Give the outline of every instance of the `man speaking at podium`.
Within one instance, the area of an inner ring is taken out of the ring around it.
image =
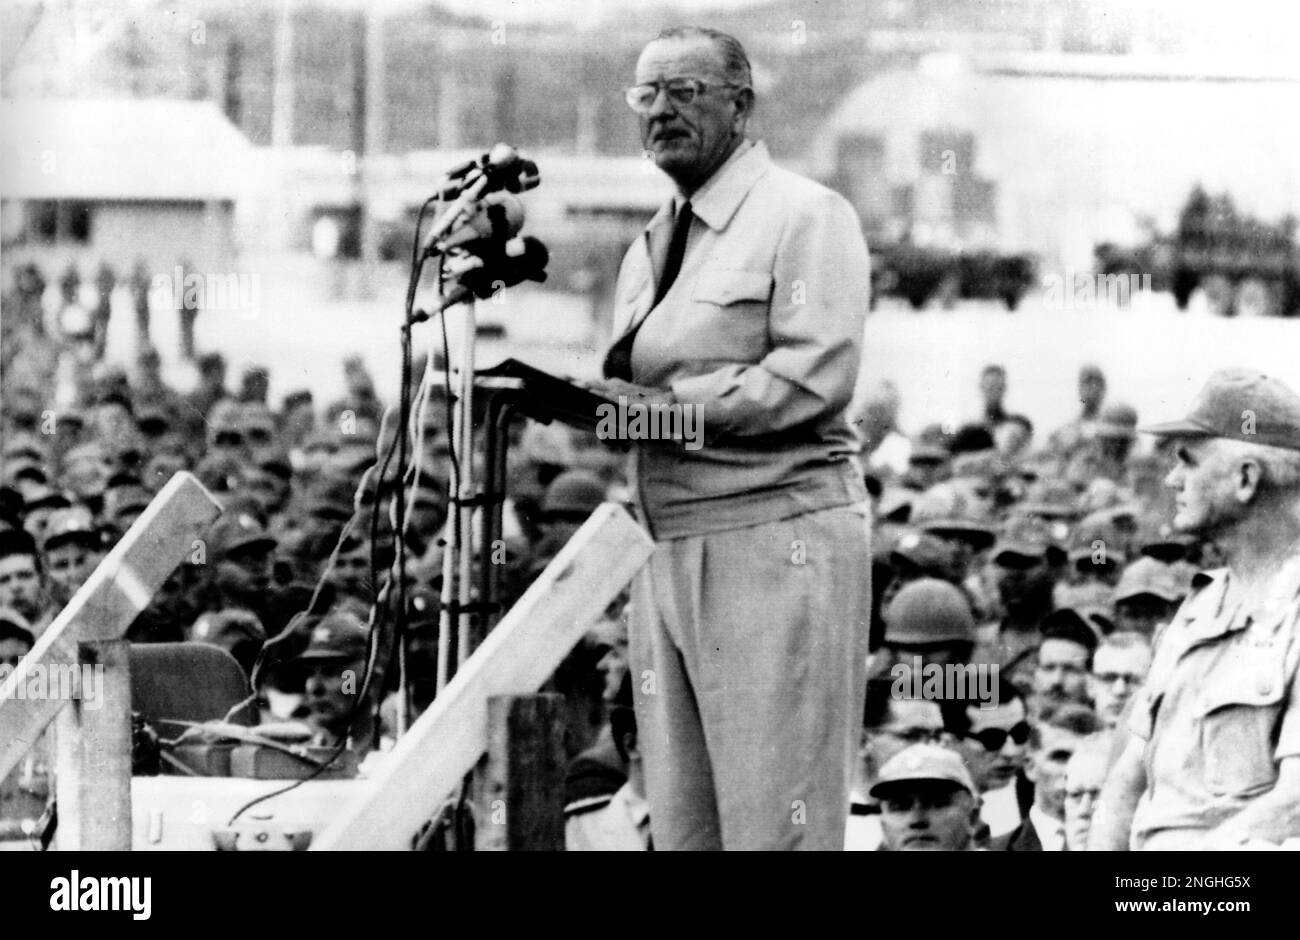
[[[639,117],[643,146],[678,189],[624,256],[616,290],[615,337],[596,389],[611,399],[694,409],[704,431],[702,448],[661,440],[634,441],[632,480],[641,517],[657,547],[634,588],[630,649],[655,849],[841,849],[862,704],[869,607],[869,529],[866,496],[852,432],[842,415],[853,391],[869,294],[869,261],[857,217],[843,197],[773,164],[764,145],[745,136],[755,99],[747,54],[734,38],[712,30],[686,26],[664,31],[642,51],[627,101]]]

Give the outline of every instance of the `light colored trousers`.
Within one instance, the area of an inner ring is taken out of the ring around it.
[[[853,760],[861,729],[870,604],[870,525],[866,504],[820,510],[783,520],[725,532],[660,541],[634,585],[629,654],[635,690],[639,748],[644,759],[652,836],[656,850],[775,849],[843,850]]]

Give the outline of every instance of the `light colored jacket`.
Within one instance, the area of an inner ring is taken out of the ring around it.
[[[632,349],[632,381],[671,390],[676,401],[700,409],[704,446],[690,450],[680,442],[636,442],[631,477],[643,519],[657,540],[745,527],[866,500],[856,436],[843,416],[857,377],[870,285],[869,258],[857,215],[844,197],[773,164],[764,145],[758,142],[733,156],[691,200],[695,217],[679,276],[659,305],[650,309],[673,226],[673,204],[665,205],[625,254],[616,289],[614,334],[617,338],[644,318]]]

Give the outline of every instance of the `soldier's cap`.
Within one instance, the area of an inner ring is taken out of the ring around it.
[[[340,445],[339,435],[330,428],[322,428],[311,432],[305,437],[301,446],[304,452],[320,449],[326,450],[332,453],[338,450]]]
[[[145,404],[136,412],[136,423],[138,428],[147,434],[154,435],[166,432],[171,427],[171,419],[167,410],[160,405],[152,404]]]
[[[103,515],[109,519],[114,519],[130,511],[141,512],[148,506],[152,499],[152,494],[141,484],[130,484],[116,487],[108,491],[104,498]]]
[[[64,509],[71,506],[72,502],[65,493],[46,487],[44,491],[24,501],[23,512],[29,512],[40,509]]]
[[[1139,517],[1135,539],[1143,554],[1149,555],[1161,561],[1170,562],[1182,559],[1186,555],[1188,548],[1196,542],[1196,537],[1190,534],[1177,532],[1161,513],[1152,511]]]
[[[1142,431],[1159,437],[1222,438],[1295,450],[1300,450],[1300,396],[1279,380],[1253,370],[1235,368],[1217,371],[1211,375],[1186,417],[1180,420],[1144,427]]]
[[[1126,556],[1122,549],[1124,539],[1109,510],[1101,510],[1087,516],[1077,524],[1071,533],[1068,557],[1071,562],[1078,562],[1091,558],[1100,552],[1099,558],[1104,558],[1105,563],[1122,565],[1126,560]]]
[[[227,557],[236,552],[257,549],[274,549],[278,544],[278,540],[270,534],[254,515],[248,512],[237,512],[227,512],[214,523],[209,536],[211,551],[218,557]]]
[[[63,462],[66,467],[82,461],[94,461],[102,463],[107,462],[107,452],[103,445],[96,441],[91,441],[72,448],[64,455]]]
[[[921,578],[906,585],[893,597],[883,615],[885,626],[885,643],[904,645],[923,645],[944,642],[975,640],[975,624],[970,602],[957,586],[936,578]]]
[[[984,450],[959,453],[953,458],[952,469],[954,478],[972,478],[986,480],[994,480],[1001,476],[1003,471],[1000,457],[996,451],[990,450]]]
[[[952,571],[956,562],[956,551],[940,538],[925,532],[908,531],[903,533],[896,541],[889,553],[888,562],[897,569],[910,565],[932,575],[946,575]]]
[[[43,550],[47,552],[63,544],[70,543],[81,544],[92,548],[99,547],[102,543],[100,530],[94,523],[92,515],[87,507],[80,505],[60,509],[51,514],[43,541]]]
[[[345,522],[353,516],[353,507],[350,501],[346,502],[321,496],[305,495],[295,500],[295,506],[305,515],[317,519],[330,521]]]
[[[311,629],[306,649],[300,654],[299,659],[314,659],[365,660],[367,655],[367,628],[359,617],[349,611],[335,611],[322,619]]]
[[[259,468],[274,474],[284,480],[290,479],[294,471],[288,454],[281,448],[270,446],[257,450],[254,454],[254,461]]]
[[[1050,561],[1057,560],[1064,555],[1058,544],[1062,534],[1054,530],[1052,525],[1039,517],[1027,515],[1017,515],[1008,519],[993,549],[993,559],[996,564],[1008,559],[1004,556],[1014,556],[1036,560],[1046,559]]]
[[[1044,618],[1041,625],[1041,641],[1046,641],[1052,639],[1068,641],[1084,647],[1091,653],[1095,650],[1099,643],[1101,632],[1101,625],[1092,620],[1087,614],[1072,608],[1058,608]]]
[[[1053,603],[1058,608],[1071,608],[1084,612],[1095,621],[1094,611],[1109,610],[1113,602],[1113,587],[1099,580],[1089,580],[1077,584],[1059,583],[1053,589]]]
[[[130,471],[119,471],[112,474],[109,478],[106,484],[106,489],[112,489],[125,487],[142,486],[143,482],[139,475]]]
[[[1029,488],[1022,503],[1017,508],[1021,513],[1040,516],[1047,519],[1072,519],[1078,516],[1078,495],[1072,485],[1066,481],[1057,479],[1040,479]]]
[[[870,796],[879,799],[887,798],[891,795],[909,789],[908,785],[920,782],[946,782],[975,796],[977,791],[972,777],[961,757],[954,750],[934,744],[920,743],[909,746],[887,761],[881,769],[879,778],[869,791]]]
[[[239,609],[229,609],[204,614],[194,623],[191,639],[195,641],[218,645],[242,639],[251,639],[264,642],[267,637],[265,629],[259,618],[251,611]]]
[[[29,478],[43,485],[49,483],[49,477],[42,462],[34,459],[24,457],[6,461],[5,468],[7,477],[10,481],[15,482],[22,479]]]
[[[996,541],[997,531],[990,521],[979,518],[967,493],[953,481],[933,485],[914,500],[909,521],[923,530],[948,538],[954,538],[970,543],[974,551],[984,551]]]
[[[22,457],[39,462],[43,461],[47,456],[35,435],[28,433],[18,433],[10,436],[4,444],[3,455],[6,460]]]
[[[205,487],[216,492],[228,492],[238,488],[243,476],[243,463],[233,456],[219,453],[210,453],[199,461],[193,473]]]
[[[1113,595],[1113,602],[1117,603],[1145,595],[1150,595],[1170,603],[1180,600],[1188,592],[1181,586],[1178,574],[1168,565],[1152,557],[1142,556],[1126,567],[1122,573]]]
[[[1122,403],[1114,403],[1103,408],[1099,416],[1095,430],[1096,436],[1108,438],[1135,438],[1138,421],[1137,411],[1130,405]]]
[[[5,529],[0,531],[0,558],[4,558],[17,555],[25,555],[38,556],[37,546],[32,535],[25,530],[19,529]]]

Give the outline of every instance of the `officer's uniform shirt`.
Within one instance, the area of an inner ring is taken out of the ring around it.
[[[566,822],[565,839],[567,851],[647,851],[650,847],[649,807],[645,799],[634,792],[630,784],[625,784],[610,797],[600,797],[578,802],[566,808]]]
[[[1247,597],[1225,568],[1211,572],[1180,609],[1171,623],[1157,633],[1153,664],[1147,682],[1135,698],[1128,722],[1129,731],[1145,741],[1147,788],[1139,802],[1132,825],[1132,849],[1181,849],[1189,846],[1273,787],[1278,777],[1277,761],[1300,754],[1300,685],[1297,680],[1300,645],[1300,558],[1292,559],[1264,590]]]

